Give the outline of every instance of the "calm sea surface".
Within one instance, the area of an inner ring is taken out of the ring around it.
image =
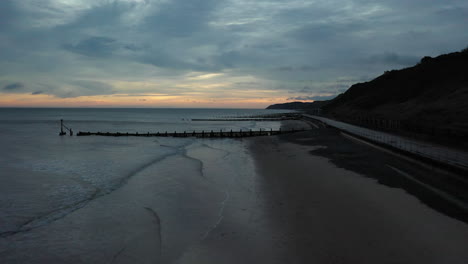
[[[62,249],[66,248],[104,254],[109,249],[115,250],[119,243],[135,235],[139,221],[146,221],[148,213],[145,208],[152,208],[165,218],[165,231],[174,234],[183,230],[188,241],[205,236],[217,221],[218,214],[233,187],[233,182],[242,179],[254,180],[255,174],[254,164],[243,139],[225,139],[110,137],[96,137],[59,136],[61,118],[75,133],[79,131],[160,132],[169,131],[263,129],[278,129],[281,122],[194,122],[193,118],[238,117],[279,112],[272,110],[217,109],[23,109],[0,108],[0,252],[2,263],[36,261],[38,255],[49,256],[43,261],[56,261],[70,257],[77,252]],[[174,258],[183,247],[178,240],[166,242],[167,260]],[[104,236],[110,245],[102,245],[101,252],[88,248]],[[30,252],[30,256],[17,254],[18,247]],[[101,261],[101,255],[90,256],[90,261]],[[189,203],[189,208],[181,209]],[[103,232],[98,236],[97,229]],[[195,212],[190,208],[198,208]]]

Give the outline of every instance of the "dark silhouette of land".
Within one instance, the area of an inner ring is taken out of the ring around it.
[[[268,106],[267,109],[279,109],[300,110],[309,110],[319,108],[321,108],[328,104],[331,100],[327,100],[329,101],[324,101],[304,102],[293,102],[280,104],[276,104]]]
[[[428,140],[457,142],[458,147],[468,148],[468,144],[459,142],[467,142],[468,134],[468,48],[462,51],[438,56],[434,58],[425,57],[415,66],[399,70],[388,71],[371,81],[352,85],[346,92],[329,101],[320,101],[309,103],[302,103],[296,102],[269,106],[268,109],[300,109],[309,111],[320,107],[322,114],[328,117],[347,122],[379,129],[388,129],[386,124],[398,122],[396,132],[401,133],[424,135]]]

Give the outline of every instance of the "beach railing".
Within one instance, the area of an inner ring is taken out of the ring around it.
[[[468,170],[468,153],[458,150],[451,149],[443,146],[438,145],[407,138],[400,136],[365,128],[334,120],[319,116],[315,116],[307,114],[303,114],[304,117],[314,119],[322,122],[328,125],[370,141],[389,146],[396,149],[400,150],[419,156],[442,163],[450,165],[466,170]]]

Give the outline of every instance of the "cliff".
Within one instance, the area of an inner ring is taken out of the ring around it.
[[[328,103],[324,108],[325,113],[330,117],[355,122],[360,119],[372,117],[377,119],[398,120],[402,123],[402,129],[429,134],[444,134],[458,136],[468,136],[468,50],[463,51],[439,56],[435,58],[425,57],[416,65],[407,69],[389,71],[369,82],[355,84],[345,92]]]
[[[442,136],[467,139],[468,135],[468,48],[462,51],[443,55],[434,58],[425,57],[415,66],[399,70],[391,70],[368,82],[354,84],[344,93],[329,101],[323,101],[318,104],[310,103],[293,103],[270,106],[272,110],[284,107],[295,107],[281,109],[309,109],[318,107],[322,108],[324,114],[329,117],[348,122],[372,127],[381,123],[385,124],[385,120],[396,120],[400,125],[398,130],[436,136]]]

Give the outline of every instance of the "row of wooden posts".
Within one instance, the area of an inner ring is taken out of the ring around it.
[[[77,136],[111,136],[115,137],[128,136],[151,137],[183,137],[216,138],[233,138],[244,137],[263,136],[280,135],[278,134],[292,133],[300,131],[305,131],[305,128],[299,129],[293,129],[287,130],[280,130],[282,129],[274,130],[273,129],[267,130],[261,129],[257,131],[251,130],[245,131],[241,130],[237,131],[229,130],[231,131],[222,131],[224,130],[216,131],[212,130],[208,132],[203,131],[199,132],[194,131],[190,132],[185,131],[183,132],[167,132],[162,133],[158,132],[154,133],[146,132],[148,133],[139,133],[137,132],[133,133],[125,132],[127,133],[115,132],[78,132]]]
[[[191,121],[278,121],[293,120],[297,120],[300,118],[296,117],[283,117],[279,118],[221,118],[201,119],[191,119]]]

